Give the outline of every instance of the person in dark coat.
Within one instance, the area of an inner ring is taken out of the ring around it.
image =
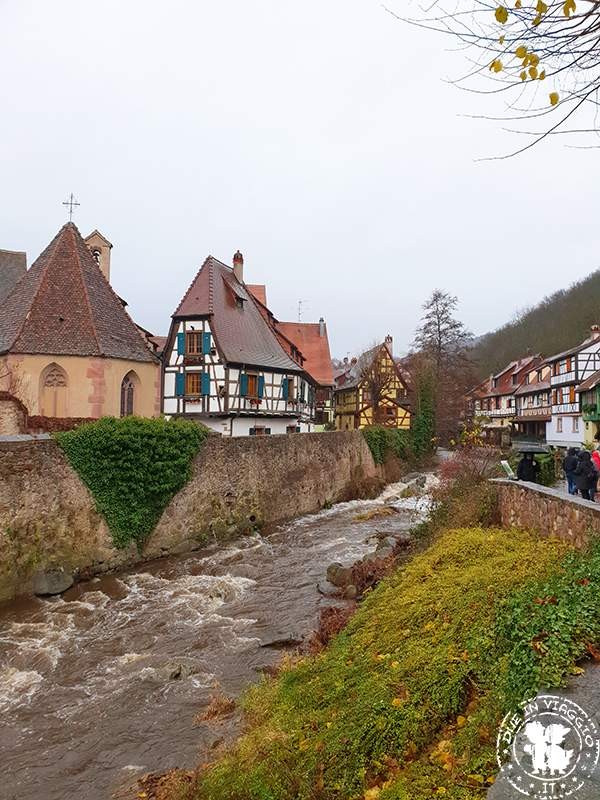
[[[535,460],[532,453],[524,453],[522,458],[517,467],[517,479],[530,482],[537,482],[537,478],[539,470],[539,465]]]
[[[579,456],[579,461],[575,471],[575,477],[576,485],[583,499],[593,500],[593,494],[597,480],[597,473],[591,459],[590,453],[586,450],[582,450]]]
[[[577,490],[575,478],[575,471],[578,463],[577,452],[576,448],[570,446],[562,463],[563,470],[567,480],[569,494],[573,495],[577,494]]]

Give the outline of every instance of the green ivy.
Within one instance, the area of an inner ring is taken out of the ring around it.
[[[394,428],[389,428],[379,425],[367,427],[362,429],[362,433],[368,445],[376,464],[383,464],[389,452],[401,459],[406,459],[410,453],[410,433],[405,430]]]
[[[105,517],[116,547],[123,548],[133,541],[140,546],[155,526],[162,512],[172,497],[190,479],[192,461],[202,443],[208,436],[208,429],[193,422],[181,420],[145,419],[136,417],[116,418],[106,417],[92,423],[83,425],[71,431],[55,433],[55,438],[71,463],[93,495],[97,509]]]

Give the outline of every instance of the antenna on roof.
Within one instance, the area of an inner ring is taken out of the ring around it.
[[[74,208],[80,206],[80,204],[74,197],[73,193],[71,191],[69,200],[61,204],[69,208],[69,220],[71,223],[74,210]]]
[[[299,324],[301,321],[303,305],[307,302],[304,300],[299,300],[298,303],[298,320]]]

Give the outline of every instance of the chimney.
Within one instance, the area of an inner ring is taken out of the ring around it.
[[[325,336],[325,322],[323,317],[320,317],[319,322],[319,334],[321,338]]]
[[[243,283],[243,266],[244,262],[242,253],[238,249],[233,257],[233,271],[236,278],[240,283]]]
[[[600,325],[596,324],[595,324],[590,327],[591,338],[596,339],[600,337]]]
[[[385,344],[389,350],[392,355],[393,353],[393,340],[392,336],[388,334],[385,338]]]

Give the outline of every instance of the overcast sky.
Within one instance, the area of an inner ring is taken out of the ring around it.
[[[112,284],[129,302],[134,319],[157,334],[167,332],[172,313],[207,253],[229,263],[236,248],[244,253],[246,282],[268,284],[268,302],[278,319],[297,320],[299,299],[303,301],[303,321],[327,319],[333,355],[345,356],[392,332],[397,353],[407,350],[425,298],[438,286],[460,296],[460,317],[478,335],[500,325],[519,309],[589,273],[600,264],[597,189],[600,179],[597,151],[568,149],[556,139],[515,160],[477,163],[476,157],[499,154],[516,146],[515,138],[494,124],[464,118],[461,113],[502,112],[498,99],[489,104],[444,82],[465,70],[464,55],[447,50],[445,40],[395,21],[376,0],[143,0],[0,0],[0,140],[0,248],[26,250],[30,264],[67,218],[62,203],[72,190],[81,203],[74,219],[84,236],[96,227],[113,242]]]

